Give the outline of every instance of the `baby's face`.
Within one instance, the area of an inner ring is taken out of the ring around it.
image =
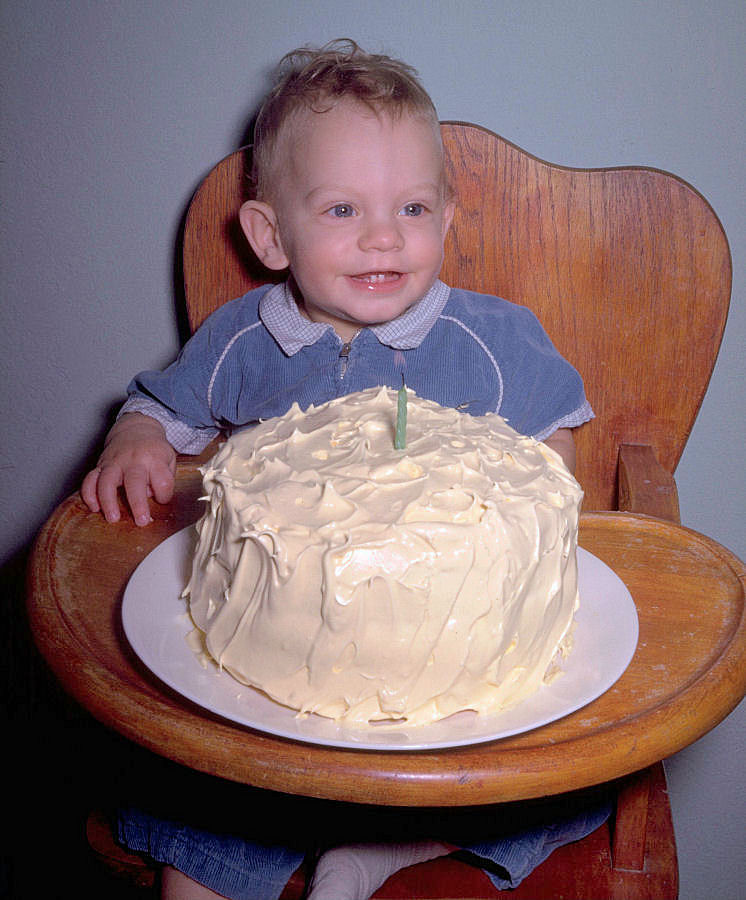
[[[294,125],[285,150],[287,165],[280,167],[280,182],[271,203],[277,216],[278,236],[301,296],[301,308],[311,320],[331,323],[342,339],[348,340],[361,326],[383,323],[397,317],[423,296],[437,278],[443,260],[443,242],[453,213],[452,204],[446,202],[442,158],[435,125],[421,117],[404,113],[397,120],[384,113],[379,116],[359,105],[346,101],[327,112],[303,114]]]

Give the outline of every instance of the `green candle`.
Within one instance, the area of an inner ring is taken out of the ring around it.
[[[394,445],[395,449],[403,450],[406,446],[407,403],[407,394],[404,382],[404,376],[402,376],[402,387],[398,390],[397,407],[397,418]]]

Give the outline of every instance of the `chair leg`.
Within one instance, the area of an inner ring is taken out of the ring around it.
[[[663,764],[659,763],[628,778],[620,790],[612,840],[612,864],[610,873],[611,896],[635,898],[639,897],[676,898],[678,894],[678,869],[673,824]]]
[[[616,870],[639,872],[644,870],[649,799],[652,773],[650,768],[631,775],[625,782],[618,793],[616,816],[614,822],[612,845],[612,867]]]

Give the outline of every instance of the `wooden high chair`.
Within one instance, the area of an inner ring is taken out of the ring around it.
[[[30,615],[40,648],[61,680],[98,718],[147,747],[197,769],[256,786],[336,800],[397,806],[468,806],[556,795],[613,780],[617,799],[613,821],[584,840],[556,852],[514,891],[497,892],[481,871],[447,858],[399,872],[378,891],[376,898],[504,897],[509,898],[676,898],[676,851],[661,759],[692,742],[723,719],[745,692],[744,564],[715,542],[681,527],[673,475],[708,384],[725,324],[731,288],[730,254],[724,231],[708,203],[689,185],[669,174],[647,168],[571,169],[543,162],[481,127],[451,122],[442,124],[448,175],[458,201],[441,277],[446,283],[504,297],[534,310],[562,354],[581,372],[596,418],[577,430],[578,479],[586,492],[580,541],[611,564],[629,586],[641,619],[641,641],[629,671],[592,709],[526,735],[475,748],[428,754],[383,754],[302,748],[204,717],[198,738],[193,734],[198,713],[163,693],[111,638],[91,637],[97,625],[86,626],[79,652],[100,658],[94,667],[100,685],[85,684],[53,636],[55,610],[69,622],[75,588],[53,583],[49,560],[64,542],[107,541],[109,532],[73,498],[48,522],[37,543],[30,578]],[[213,169],[196,193],[188,213],[184,241],[184,276],[189,321],[193,330],[219,305],[276,276],[254,262],[236,220],[244,189],[245,155],[238,150]],[[138,546],[105,589],[118,597],[137,560],[167,534],[194,518],[199,485],[193,461],[182,458],[177,481],[187,500],[177,498],[165,513],[154,507],[156,521],[147,535],[122,522],[119,540]],[[673,629],[684,629],[701,601],[715,612],[697,618],[702,630],[673,646],[663,639]],[[93,845],[125,866],[134,860],[112,847],[99,820],[88,823]],[[665,689],[654,683],[655,654],[663,654],[669,670]],[[129,722],[149,703],[158,711],[159,725]],[[303,877],[299,872],[287,887],[286,897],[302,895]]]

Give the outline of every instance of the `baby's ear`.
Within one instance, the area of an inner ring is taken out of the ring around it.
[[[274,210],[269,204],[259,201],[252,200],[244,203],[240,208],[239,217],[242,229],[258,258],[267,267],[274,270],[281,270],[288,266],[289,262],[281,243],[276,215]]]
[[[442,236],[444,240],[450,228],[456,207],[456,204],[454,200],[448,200],[444,205],[443,211],[442,230]]]

